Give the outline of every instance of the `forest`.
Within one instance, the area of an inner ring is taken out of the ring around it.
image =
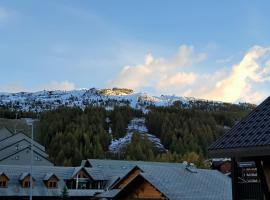
[[[132,160],[140,160],[170,162],[181,162],[185,161],[192,162],[201,167],[206,167],[203,162],[207,157],[207,149],[209,145],[249,112],[251,108],[246,108],[242,106],[233,106],[230,104],[218,109],[208,109],[204,106],[200,106],[187,109],[180,105],[176,102],[173,106],[162,107],[148,106],[149,111],[145,113],[127,106],[116,107],[112,110],[108,111],[103,107],[89,106],[83,110],[78,107],[62,107],[52,110],[43,112],[39,114],[29,112],[25,113],[16,113],[5,108],[0,108],[0,117],[4,118],[27,117],[39,117],[38,132],[38,141],[45,146],[52,162],[58,165],[72,166],[80,164],[81,159],[92,158],[125,159]],[[131,119],[136,117],[144,117],[146,125],[150,133],[158,137],[167,150],[167,152],[160,152],[156,150],[146,136],[138,133],[134,133],[131,141],[121,152],[116,154],[108,151],[108,147],[112,139],[123,137],[126,133],[127,126]],[[111,134],[108,132],[111,128]]]

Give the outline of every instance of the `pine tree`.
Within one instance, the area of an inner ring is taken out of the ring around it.
[[[68,190],[66,186],[65,185],[62,189],[61,194],[61,199],[65,200],[69,198]]]

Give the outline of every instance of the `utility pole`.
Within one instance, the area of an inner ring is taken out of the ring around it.
[[[17,125],[18,121],[17,123],[18,118],[17,120],[18,114],[17,112],[16,114],[16,118],[14,128],[14,132],[16,135],[17,131]]]
[[[31,118],[27,118],[25,119],[27,124],[27,125],[31,126],[31,151],[30,166],[30,190],[29,199],[32,200],[33,192],[33,178],[32,174],[33,168],[32,170],[33,166],[33,145],[34,129],[34,120]]]
[[[32,173],[33,169],[32,171],[33,161],[33,139],[34,125],[34,121],[32,121],[31,128],[32,126],[31,137],[31,161],[30,176],[30,200],[32,200],[33,193],[32,189],[33,191],[33,180]]]

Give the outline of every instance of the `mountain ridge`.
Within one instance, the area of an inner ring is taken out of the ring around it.
[[[148,94],[144,92],[135,92],[131,89],[123,88],[107,88],[103,89],[91,88],[89,89],[80,89],[67,91],[57,90],[46,91],[48,90],[33,92],[3,93],[0,92],[0,106],[4,107],[8,107],[15,110],[25,111],[42,112],[42,111],[54,109],[60,106],[65,106],[72,107],[77,106],[81,108],[84,108],[89,105],[93,105],[104,106],[107,110],[113,109],[114,106],[119,106],[128,105],[133,108],[142,110],[147,112],[147,106],[170,106],[177,103],[184,108],[192,108],[201,104],[207,104],[213,107],[221,107],[228,104],[244,107],[251,107],[255,105],[247,103],[228,103],[220,101],[207,100],[191,97],[184,97],[172,95],[164,95],[156,96]]]

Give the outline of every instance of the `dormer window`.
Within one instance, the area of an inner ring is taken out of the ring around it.
[[[48,184],[48,188],[57,188],[57,182],[55,181],[49,181]]]
[[[1,179],[0,184],[0,188],[4,188],[7,187],[7,181],[4,180],[3,182]]]
[[[22,187],[25,188],[29,188],[31,183],[30,182],[30,173],[22,173],[19,180],[21,184]],[[34,187],[35,183],[35,180],[32,176],[32,185],[33,183],[32,187]]]
[[[59,179],[58,178],[55,174],[51,173],[47,173],[43,179],[44,182],[48,189],[49,188],[56,188],[58,187],[58,183]]]
[[[95,181],[90,175],[88,171],[83,167],[77,167],[73,169],[75,170],[74,171],[70,179],[65,180],[66,182],[67,187],[70,189],[92,189],[92,185]]]
[[[40,157],[39,156],[35,156],[35,160],[37,161],[41,161]]]
[[[0,172],[0,188],[7,188],[8,186],[8,182],[9,178],[3,173]]]
[[[22,187],[25,188],[29,188],[30,186],[30,181],[26,180],[24,182],[23,180]]]
[[[19,156],[15,156],[14,159],[15,160],[19,160]]]

